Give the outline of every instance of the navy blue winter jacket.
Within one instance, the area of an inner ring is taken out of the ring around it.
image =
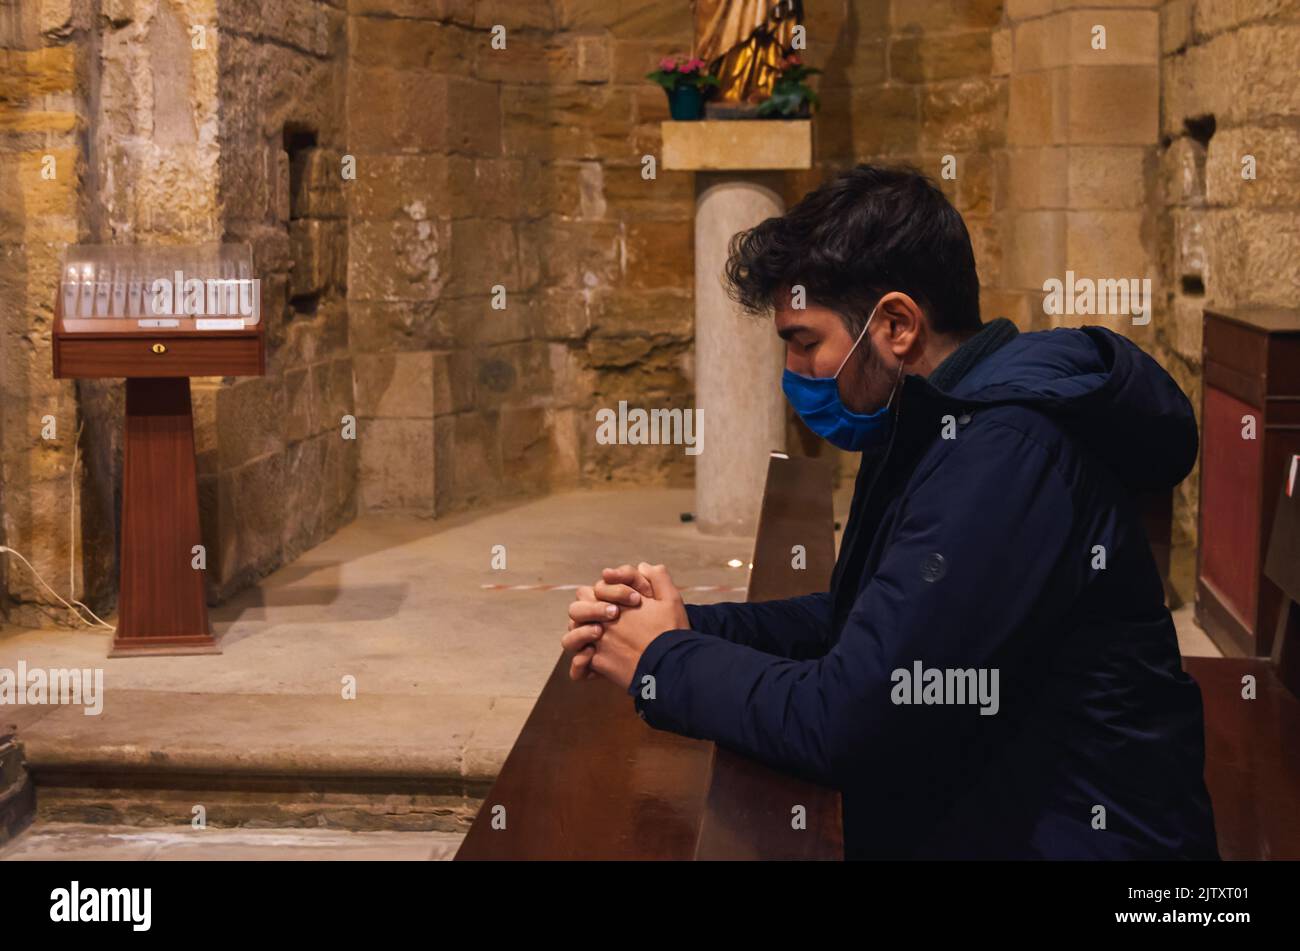
[[[654,727],[705,739],[843,792],[845,847],[848,858],[1217,858],[1212,812],[1204,780],[1204,735],[1200,689],[1183,671],[1174,629],[1134,497],[1143,489],[1169,489],[1188,475],[1197,455],[1196,425],[1188,400],[1164,370],[1131,342],[1101,327],[1022,334],[986,357],[945,394],[917,375],[904,378],[888,448],[863,460],[830,592],[771,602],[687,606],[691,629],[665,632],[647,646],[629,689],[638,711]],[[998,712],[983,716],[977,703],[906,703],[899,672],[997,670]],[[654,699],[642,699],[646,675],[653,675]]]

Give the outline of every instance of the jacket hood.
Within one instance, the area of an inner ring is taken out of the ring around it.
[[[1087,327],[1020,334],[975,365],[948,394],[974,406],[1010,403],[1024,405],[1050,415],[1114,471],[1125,484],[1138,489],[1168,489],[1186,478],[1197,458],[1198,434],[1192,406],[1177,384],[1157,362],[1129,340],[1102,327]]]

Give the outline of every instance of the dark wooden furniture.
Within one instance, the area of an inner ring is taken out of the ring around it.
[[[53,347],[53,376],[64,379],[126,378],[126,392],[118,627],[108,656],[220,653],[209,627],[203,568],[196,568],[194,547],[202,544],[197,493],[195,448],[189,376],[256,376],[264,373],[265,349],[260,320],[240,329],[198,329],[198,322],[183,315],[165,322],[139,311],[139,292],[132,317],[64,316],[64,292],[56,295]],[[137,273],[173,273],[158,262],[167,252],[141,250],[139,262],[130,257],[131,249],[117,248],[111,250],[119,266],[124,261]],[[75,300],[77,284],[63,284]],[[103,293],[91,310],[113,297]],[[177,326],[170,328],[144,325],[162,322]],[[119,312],[126,312],[125,301],[118,299]],[[173,260],[202,261],[195,256]]]
[[[69,333],[55,329],[54,372],[58,378],[87,378],[122,377],[130,379],[160,378],[179,379],[200,376],[255,376],[264,374],[264,355],[262,335],[258,330],[230,331],[164,331],[136,332],[124,339],[122,335],[96,332]]]
[[[636,716],[629,696],[603,679],[575,682],[568,679],[569,658],[562,654],[457,855],[457,860],[523,859],[843,859],[840,794],[801,781],[704,742],[654,730]],[[770,464],[748,592],[750,600],[766,600],[826,590],[834,560],[830,474],[823,462],[774,456]],[[806,545],[807,569],[792,568],[792,545]],[[792,829],[792,808],[806,807],[807,829]],[[497,807],[505,807],[505,828],[492,828]]]
[[[1229,313],[1204,312],[1201,484],[1196,604],[1196,620],[1227,656],[1268,656],[1282,598],[1280,589],[1262,572],[1265,547],[1286,459],[1300,450],[1300,311],[1246,307]],[[1242,438],[1247,416],[1254,419],[1255,439]]]
[[[1201,686],[1206,722],[1206,780],[1214,807],[1220,853],[1224,859],[1300,859],[1300,603],[1300,486],[1289,496],[1280,491],[1265,563],[1265,574],[1282,594],[1271,658],[1184,658],[1184,667]],[[1256,699],[1243,698],[1244,677],[1254,677]]]

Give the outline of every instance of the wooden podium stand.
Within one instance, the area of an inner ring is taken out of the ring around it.
[[[53,341],[53,373],[59,379],[126,378],[126,390],[118,625],[109,656],[220,653],[209,627],[203,569],[194,568],[194,546],[202,544],[198,505],[195,446],[189,378],[193,376],[251,376],[264,374],[265,354],[260,321],[240,330],[159,329],[139,326],[149,321],[102,316],[65,318],[62,293],[56,301]],[[170,321],[192,327],[192,320]]]

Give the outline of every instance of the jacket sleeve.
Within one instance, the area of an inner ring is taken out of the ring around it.
[[[963,432],[936,465],[914,479],[879,567],[859,596],[834,647],[820,659],[779,660],[747,644],[680,630],[662,633],[643,652],[629,689],[638,712],[654,727],[709,740],[824,785],[839,786],[887,763],[892,744],[916,744],[951,727],[954,716],[965,726],[980,725],[976,707],[906,705],[894,702],[896,670],[980,668],[996,664],[1001,650],[1044,603],[1059,607],[1072,601],[1086,581],[1089,549],[1078,530],[1071,492],[1053,454],[1020,429],[989,418]]]
[[[687,605],[686,610],[693,630],[783,658],[804,659],[823,656],[829,647],[831,622],[831,602],[829,593],[818,593],[794,598],[754,603],[727,602],[709,605]]]

